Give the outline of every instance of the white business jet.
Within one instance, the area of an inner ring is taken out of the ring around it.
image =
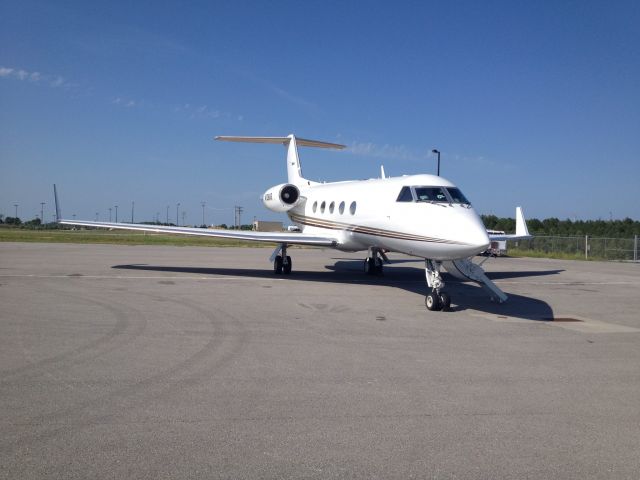
[[[489,236],[481,220],[461,191],[452,183],[442,177],[426,174],[395,177],[387,177],[382,169],[380,178],[367,180],[320,183],[306,179],[302,175],[297,146],[343,149],[344,145],[303,139],[290,135],[286,137],[254,137],[220,136],[214,138],[225,141],[279,144],[285,145],[288,181],[267,190],[262,197],[263,204],[272,211],[287,214],[293,223],[300,228],[300,232],[264,232],[177,227],[139,224],[67,220],[60,220],[62,224],[202,236],[231,238],[279,244],[270,258],[275,274],[291,274],[292,260],[288,253],[288,245],[307,245],[333,248],[347,252],[368,251],[364,264],[364,272],[369,275],[382,274],[383,262],[389,262],[386,252],[397,252],[425,259],[426,282],[430,290],[424,299],[428,310],[448,310],[451,300],[440,274],[441,266],[458,278],[477,282],[489,291],[492,299],[501,303],[507,300],[507,296],[485,275],[481,266],[471,261],[471,257],[487,249],[491,240],[518,239],[530,238],[521,208],[516,209],[516,234]]]

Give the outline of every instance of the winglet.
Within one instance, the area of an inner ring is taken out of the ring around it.
[[[518,206],[516,209],[516,230],[515,235],[519,237],[529,237],[531,236],[528,230],[524,216],[523,212],[522,207]]]
[[[385,179],[387,178],[385,172],[384,167],[385,166],[381,165],[381,179]]]
[[[516,240],[523,240],[532,238],[532,235],[529,233],[524,216],[523,211],[521,207],[516,207],[516,230],[515,234],[489,233],[488,235],[491,241]]]

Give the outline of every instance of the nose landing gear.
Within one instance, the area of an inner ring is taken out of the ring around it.
[[[449,294],[443,291],[445,285],[440,275],[440,271],[441,263],[426,259],[425,260],[425,273],[427,284],[432,290],[425,296],[425,304],[427,309],[431,311],[446,311],[450,309],[451,302],[451,298]]]

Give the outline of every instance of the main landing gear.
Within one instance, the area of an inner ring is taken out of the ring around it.
[[[291,274],[292,270],[292,261],[291,257],[287,255],[287,244],[281,244],[275,249],[270,258],[273,263],[274,269],[274,274]]]
[[[449,294],[443,291],[445,285],[440,275],[440,271],[441,263],[427,259],[425,259],[425,273],[427,284],[432,290],[425,296],[425,304],[428,310],[433,311],[446,311],[450,309],[451,302],[451,298]]]
[[[367,258],[364,261],[364,273],[368,275],[383,275],[383,262],[390,262],[383,251],[374,247],[370,247],[369,249]]]

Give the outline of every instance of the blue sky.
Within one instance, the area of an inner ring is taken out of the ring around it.
[[[233,205],[245,207],[243,220],[284,218],[264,209],[259,198],[264,189],[287,180],[282,147],[214,142],[213,135],[288,135],[344,143],[350,148],[341,152],[300,149],[304,176],[325,181],[376,177],[383,163],[388,174],[435,173],[434,147],[442,151],[442,175],[459,185],[480,212],[512,217],[516,205],[524,205],[526,216],[588,219],[640,217],[640,3],[631,1],[467,2],[152,2],[0,1],[0,214],[13,215],[15,202],[23,219],[34,218],[44,200],[47,220],[53,214],[51,184],[57,183],[65,217],[107,219],[109,207],[119,206],[119,219],[130,219],[131,201],[135,201],[136,221],[165,218],[167,204],[173,222],[178,201],[188,223],[202,222],[201,200],[206,202],[206,223],[233,223]]]

